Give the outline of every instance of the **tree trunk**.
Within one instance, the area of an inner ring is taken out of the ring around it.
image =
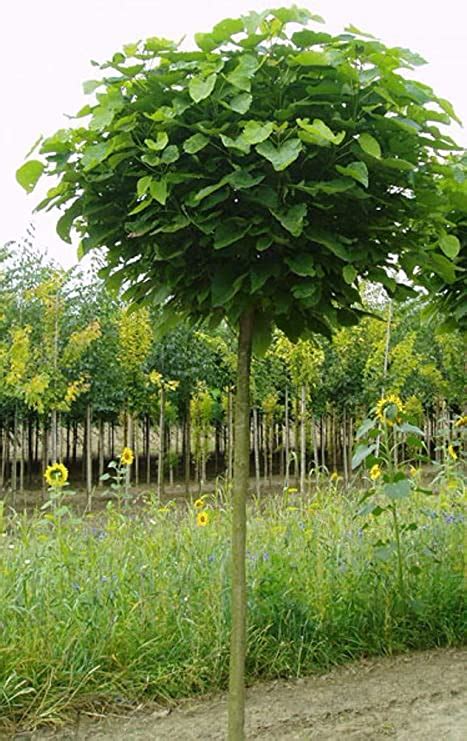
[[[237,354],[237,387],[235,417],[235,446],[232,506],[232,586],[231,605],[232,623],[230,649],[229,695],[228,706],[228,741],[244,741],[245,697],[246,613],[246,501],[249,479],[249,410],[251,354],[254,320],[252,311],[246,311],[240,320],[238,349]]]
[[[164,432],[165,416],[165,393],[164,386],[161,384],[160,397],[160,409],[159,432],[158,470],[158,478],[157,482],[158,490],[158,496],[162,498],[164,487],[164,473],[163,469],[164,463],[164,442],[165,436]]]
[[[145,445],[146,447],[146,482],[149,487],[151,479],[151,422],[150,417],[151,416],[147,415],[146,420],[146,425],[145,429],[146,441]]]
[[[285,392],[285,459],[285,467],[284,488],[288,488],[289,486],[290,453],[290,430],[289,407],[289,389],[286,385]]]
[[[89,503],[92,491],[92,411],[89,403],[86,408],[86,449],[85,453],[86,457],[86,491]]]
[[[105,437],[104,430],[104,423],[102,417],[99,417],[98,430],[99,437],[98,438],[99,462],[99,482],[104,472],[105,461],[104,446]]]
[[[259,445],[258,422],[258,411],[256,405],[253,410],[253,440],[254,452],[255,474],[255,484],[256,496],[260,497],[261,491],[261,479],[260,468]]]
[[[190,495],[190,474],[191,452],[191,424],[190,401],[188,398],[187,405],[185,427],[185,458],[184,462],[185,468],[185,491],[188,497]]]
[[[347,452],[347,414],[345,405],[344,404],[342,425],[343,429],[342,448],[342,457],[344,477],[344,481],[346,488],[349,481],[349,474]]]
[[[305,385],[302,385],[300,395],[300,494],[305,494],[306,467],[306,389]]]

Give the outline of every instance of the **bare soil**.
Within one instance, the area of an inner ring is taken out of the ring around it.
[[[439,650],[372,660],[365,660],[335,669],[328,674],[295,680],[259,683],[249,689],[247,697],[247,738],[277,741],[290,741],[350,739],[354,741],[390,738],[406,741],[464,741],[467,737],[466,650],[455,649]],[[226,699],[224,694],[208,699],[183,701],[170,710],[156,706],[144,706],[125,716],[108,715],[104,718],[81,716],[80,722],[73,728],[14,736],[19,741],[50,741],[55,738],[64,741],[182,741],[217,741],[225,738],[226,718]]]

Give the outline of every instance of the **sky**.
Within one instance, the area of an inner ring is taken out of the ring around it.
[[[185,46],[195,33],[209,31],[215,23],[226,17],[237,17],[251,10],[292,5],[288,0],[118,0],[14,0],[3,5],[0,39],[4,63],[2,78],[2,114],[0,118],[0,149],[2,156],[0,171],[0,247],[9,241],[21,241],[30,222],[35,226],[37,248],[48,250],[49,255],[67,268],[76,263],[76,244],[71,246],[62,242],[54,231],[59,212],[32,214],[41,193],[40,188],[28,196],[15,181],[15,172],[40,134],[47,135],[70,124],[65,115],[74,115],[87,101],[82,92],[82,82],[96,76],[90,60],[105,61],[124,44],[151,36],[160,36],[175,39],[186,37]],[[296,4],[324,17],[328,31],[339,32],[350,23],[378,37],[386,44],[407,47],[421,54],[429,63],[414,70],[414,77],[432,86],[438,95],[450,100],[466,128],[454,127],[451,134],[460,145],[467,146],[467,3],[462,0],[445,0],[441,3],[430,0],[392,0],[383,3],[377,0],[297,0]]]

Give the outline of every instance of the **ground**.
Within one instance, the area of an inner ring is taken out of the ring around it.
[[[364,661],[335,669],[328,674],[303,679],[256,684],[248,690],[247,711],[247,738],[275,741],[290,741],[350,739],[354,741],[393,738],[402,741],[460,741],[467,738],[467,693],[465,679],[467,650],[455,649],[439,650]],[[53,739],[83,741],[217,741],[225,738],[226,716],[225,695],[208,699],[183,701],[171,710],[145,706],[124,717],[110,716],[101,719],[82,716],[79,723],[73,728],[50,732],[23,733],[13,737],[18,741],[49,741]]]

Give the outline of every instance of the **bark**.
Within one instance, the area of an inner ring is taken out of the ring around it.
[[[185,428],[185,490],[187,495],[190,496],[190,473],[191,451],[191,426],[190,403],[190,399],[188,399],[187,406]]]
[[[104,442],[105,438],[104,431],[104,423],[101,417],[99,419],[98,433],[99,435],[98,439],[99,461],[99,481],[104,472],[104,467],[105,463],[104,458]]]
[[[347,413],[345,405],[343,410],[342,431],[343,436],[342,441],[342,459],[343,465],[344,481],[346,487],[349,481],[349,471],[347,453]]]
[[[147,485],[150,485],[151,477],[151,443],[150,445],[151,437],[151,422],[150,417],[151,416],[147,415],[146,420],[146,425],[145,429],[146,441],[145,445],[146,447],[146,481]]]
[[[300,495],[305,493],[306,469],[306,389],[305,385],[302,385],[300,395]]]
[[[256,495],[259,497],[261,493],[261,480],[260,467],[259,446],[258,423],[258,411],[256,405],[253,410],[253,440],[254,452],[255,474],[255,485]]]
[[[289,486],[290,453],[290,429],[289,406],[289,389],[286,385],[285,392],[285,467],[284,488],[288,488]]]
[[[158,496],[162,498],[164,487],[164,473],[163,469],[164,463],[164,444],[165,436],[164,432],[165,418],[165,391],[163,385],[161,385],[160,396],[160,408],[159,431],[159,440],[158,463],[158,479],[157,483],[158,489]]]
[[[91,496],[92,488],[92,413],[91,406],[88,404],[86,408],[86,482],[86,490],[89,502]]]
[[[245,699],[246,612],[246,501],[249,478],[249,412],[251,353],[254,322],[252,311],[243,314],[240,320],[237,360],[237,388],[235,418],[235,447],[233,493],[232,498],[232,586],[231,605],[232,623],[230,649],[229,693],[228,706],[228,741],[244,741]]]

